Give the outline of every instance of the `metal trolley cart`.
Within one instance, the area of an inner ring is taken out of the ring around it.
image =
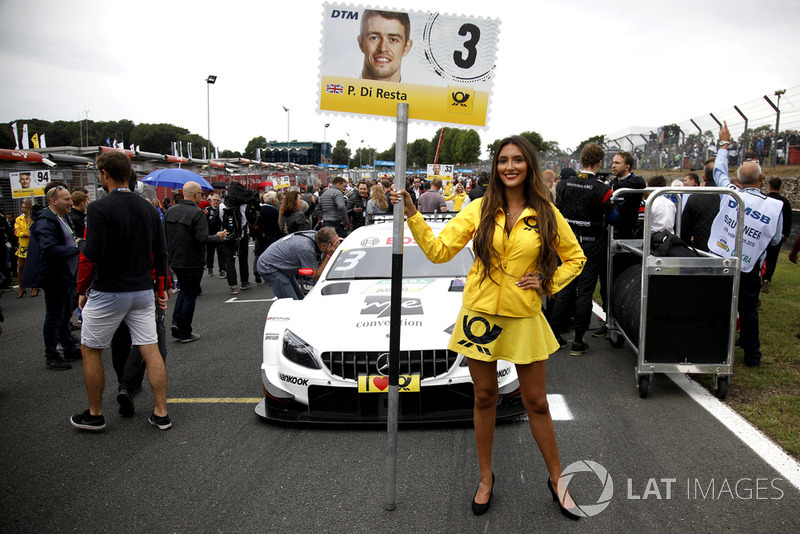
[[[609,247],[607,277],[607,327],[611,345],[618,348],[628,344],[637,355],[636,378],[639,396],[646,398],[654,373],[671,373],[714,374],[715,395],[724,400],[732,374],[732,369],[744,216],[744,204],[739,194],[731,189],[716,187],[691,188],[691,194],[729,194],[739,204],[734,258],[724,258],[697,250],[699,257],[667,257],[651,255],[651,207],[658,196],[672,193],[678,196],[676,223],[679,235],[682,198],[687,188],[663,187],[642,189],[618,189],[612,197],[618,202],[624,195],[635,195],[630,201],[644,193],[651,193],[645,204],[643,239],[614,239],[613,228],[609,228]]]

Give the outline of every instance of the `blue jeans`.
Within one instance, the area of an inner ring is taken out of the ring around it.
[[[295,300],[302,300],[304,296],[296,276],[287,274],[286,272],[280,270],[267,274],[262,274],[265,281],[270,287],[272,291],[277,298],[291,298]]]
[[[76,284],[63,287],[52,287],[44,288],[45,298],[45,317],[43,327],[43,333],[45,348],[45,359],[50,360],[62,359],[57,346],[60,341],[65,354],[73,353],[79,351],[72,337],[70,329],[70,320],[74,306],[74,300],[76,292]]]
[[[187,269],[181,268],[173,268],[178,280],[180,287],[173,314],[172,320],[172,324],[177,326],[180,334],[180,339],[186,339],[190,337],[192,333],[192,321],[195,309],[196,299],[200,293],[204,267]]]

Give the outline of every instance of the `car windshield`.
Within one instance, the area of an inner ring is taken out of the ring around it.
[[[345,250],[339,255],[327,275],[327,280],[380,279],[390,279],[392,267],[392,247],[372,247]],[[450,262],[435,264],[429,261],[419,247],[413,246],[406,246],[403,250],[403,278],[412,278],[459,277],[466,276],[474,260],[473,251],[469,248],[463,248]]]

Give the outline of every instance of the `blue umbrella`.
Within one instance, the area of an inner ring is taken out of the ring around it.
[[[149,174],[141,181],[146,184],[172,188],[182,189],[185,184],[190,181],[198,183],[203,190],[211,191],[214,189],[208,181],[196,173],[191,171],[179,168],[168,168],[157,170]]]

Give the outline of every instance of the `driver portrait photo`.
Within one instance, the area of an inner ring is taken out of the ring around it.
[[[408,14],[403,12],[382,11],[367,9],[362,14],[360,33],[357,39],[360,49],[364,55],[361,79],[394,82],[401,82],[401,72],[402,60],[410,51],[413,43],[410,37],[411,28]]]
[[[19,176],[19,184],[21,189],[29,189],[31,185],[31,180],[30,173],[20,173]]]

